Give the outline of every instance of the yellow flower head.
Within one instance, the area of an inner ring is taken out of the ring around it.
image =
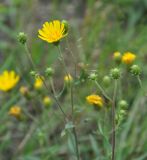
[[[136,58],[136,55],[130,52],[125,52],[123,56],[122,57],[122,62],[128,65],[132,64]]]
[[[46,22],[43,24],[43,28],[38,31],[39,33],[38,37],[45,41],[47,41],[49,43],[55,43],[60,41],[60,39],[61,39],[67,35],[67,33],[65,33],[65,27],[64,23],[63,23],[58,20],[55,20],[50,22]]]
[[[43,87],[43,83],[42,78],[44,77],[40,78],[42,77],[37,77],[35,80],[34,84],[34,88],[38,90],[42,88]]]
[[[50,106],[52,102],[51,98],[47,96],[45,96],[43,100],[43,104],[46,106]]]
[[[89,104],[91,104],[95,105],[99,107],[102,107],[103,105],[103,101],[102,97],[101,97],[98,95],[93,94],[88,96],[87,95],[86,99]]]
[[[71,75],[69,74],[67,75],[65,75],[64,78],[65,83],[68,83],[73,81],[73,79]]]
[[[1,91],[5,91],[6,92],[10,90],[14,87],[15,87],[18,82],[20,78],[14,71],[6,71],[8,70],[4,71],[1,75],[0,73],[0,89]]]
[[[17,118],[20,118],[22,113],[22,109],[18,106],[12,106],[9,111],[9,115],[13,116]]]

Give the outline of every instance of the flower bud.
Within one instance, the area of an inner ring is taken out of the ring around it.
[[[25,44],[27,40],[27,36],[24,32],[20,32],[18,35],[18,40],[21,44]]]
[[[36,73],[37,75],[36,71],[30,71],[30,75],[34,77],[36,77]]]
[[[126,110],[122,110],[124,109],[120,110],[120,115],[125,116],[126,114]]]
[[[111,82],[111,78],[108,76],[104,76],[103,79],[103,83],[105,87],[108,87],[109,86]]]
[[[66,20],[62,20],[62,22],[64,25],[64,30],[65,28],[64,34],[66,34],[67,33],[69,29],[69,25],[67,21]]]
[[[34,87],[35,89],[39,91],[42,90],[43,86],[43,83],[44,77],[39,76],[35,78]]]
[[[48,107],[51,106],[52,102],[51,98],[47,96],[46,95],[43,99],[43,102],[44,106]]]
[[[128,103],[124,100],[121,100],[121,102],[120,100],[118,104],[120,108],[125,109],[128,107]]]
[[[97,76],[97,74],[96,73],[92,73],[89,75],[89,79],[92,80],[96,80]]]
[[[20,106],[14,105],[16,106],[12,106],[9,111],[8,114],[18,119],[21,119],[22,114],[22,110]]]
[[[136,76],[141,74],[141,70],[139,66],[137,65],[133,65],[132,67],[131,65],[131,69],[130,72],[134,75]]]
[[[73,77],[69,74],[64,76],[64,80],[65,84],[71,84],[69,83],[73,82]]]
[[[121,53],[117,51],[118,52],[114,52],[113,57],[114,61],[118,64],[122,63],[121,62],[122,55],[121,54]]]
[[[45,71],[46,75],[46,76],[50,77],[51,76],[54,74],[54,70],[50,67],[48,67],[48,69],[47,67]]]
[[[119,79],[120,77],[120,70],[117,68],[113,68],[115,69],[112,69],[110,73],[112,78],[115,79]]]

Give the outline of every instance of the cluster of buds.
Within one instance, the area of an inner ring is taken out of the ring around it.
[[[122,123],[125,118],[127,114],[128,103],[124,100],[120,100],[118,103],[119,110],[116,116],[116,121],[118,126]]]

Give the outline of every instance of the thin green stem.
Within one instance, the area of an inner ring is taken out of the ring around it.
[[[75,142],[76,147],[74,148],[76,148],[77,160],[80,160],[80,157],[78,145],[78,141],[77,134],[75,126],[73,128],[73,132],[75,139],[76,144]]]
[[[24,45],[24,46],[29,60],[31,64],[37,73],[39,77],[42,81],[46,89],[49,93],[50,95],[49,89],[44,79],[44,77],[43,79],[41,75],[40,75],[34,62],[31,54],[29,51],[28,46],[27,48],[27,44]],[[57,104],[59,108],[64,116],[65,119],[67,119],[67,117],[60,104],[56,96],[53,94],[52,96],[55,101]]]
[[[75,70],[74,68],[75,72],[75,75],[74,75],[76,78],[77,69],[76,71],[77,62],[75,57],[71,49],[70,48],[69,42],[67,37],[66,40],[68,50],[72,57],[74,62],[74,66]]]
[[[138,74],[137,79],[141,88],[143,88],[142,83],[142,82],[139,75]]]
[[[98,82],[96,79],[95,82],[96,86],[97,86],[104,96],[106,98],[111,102],[113,101],[107,94]]]
[[[66,75],[68,76],[68,72],[69,73],[66,67],[65,61],[62,53],[60,45],[57,46],[58,50],[58,51],[60,55],[60,59],[63,65]]]
[[[115,122],[115,108],[116,102],[117,88],[117,80],[115,80],[113,97],[112,108],[112,160],[115,160],[115,148],[116,142],[115,144],[116,137]]]
[[[34,62],[31,54],[28,48],[26,42],[24,46],[26,52],[31,65],[34,67],[32,68],[36,70],[36,66]]]
[[[73,93],[73,84],[74,83],[70,82],[70,89],[71,101],[72,115],[71,113],[72,116],[72,120],[74,125],[74,108]],[[76,146],[75,145],[76,152],[77,160],[80,160],[79,150],[78,145],[78,140],[76,130],[74,126],[73,131],[73,133],[75,138],[75,142]],[[68,77],[69,73],[67,69],[63,55],[59,44],[58,47],[57,46],[60,56],[60,58],[62,62],[65,72]]]

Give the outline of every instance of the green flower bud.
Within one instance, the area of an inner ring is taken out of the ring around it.
[[[27,40],[27,36],[24,32],[20,32],[18,35],[18,40],[21,44],[25,44]]]
[[[34,77],[35,77],[37,73],[35,72],[37,71],[30,71],[30,75]]]
[[[54,70],[50,67],[48,67],[48,69],[47,67],[45,71],[46,75],[46,76],[50,77],[51,76],[54,74]]]
[[[124,100],[120,100],[122,101],[119,101],[118,106],[123,109],[126,109],[128,107],[128,103]]]
[[[117,68],[113,68],[115,69],[112,69],[110,73],[112,78],[115,79],[119,79],[120,77],[120,70]]]
[[[120,110],[120,114],[122,117],[126,115],[126,111],[124,110]]]
[[[92,73],[89,75],[89,79],[92,80],[96,80],[97,76],[97,74],[96,73]]]
[[[69,25],[67,21],[66,20],[62,20],[62,22],[64,25],[65,30],[64,33],[66,34],[67,33],[69,29]]]
[[[132,67],[131,65],[131,69],[130,72],[134,75],[136,76],[141,74],[141,70],[139,66],[137,65],[133,65]]]
[[[103,83],[107,88],[109,86],[111,82],[111,78],[108,76],[104,76],[103,79]]]

